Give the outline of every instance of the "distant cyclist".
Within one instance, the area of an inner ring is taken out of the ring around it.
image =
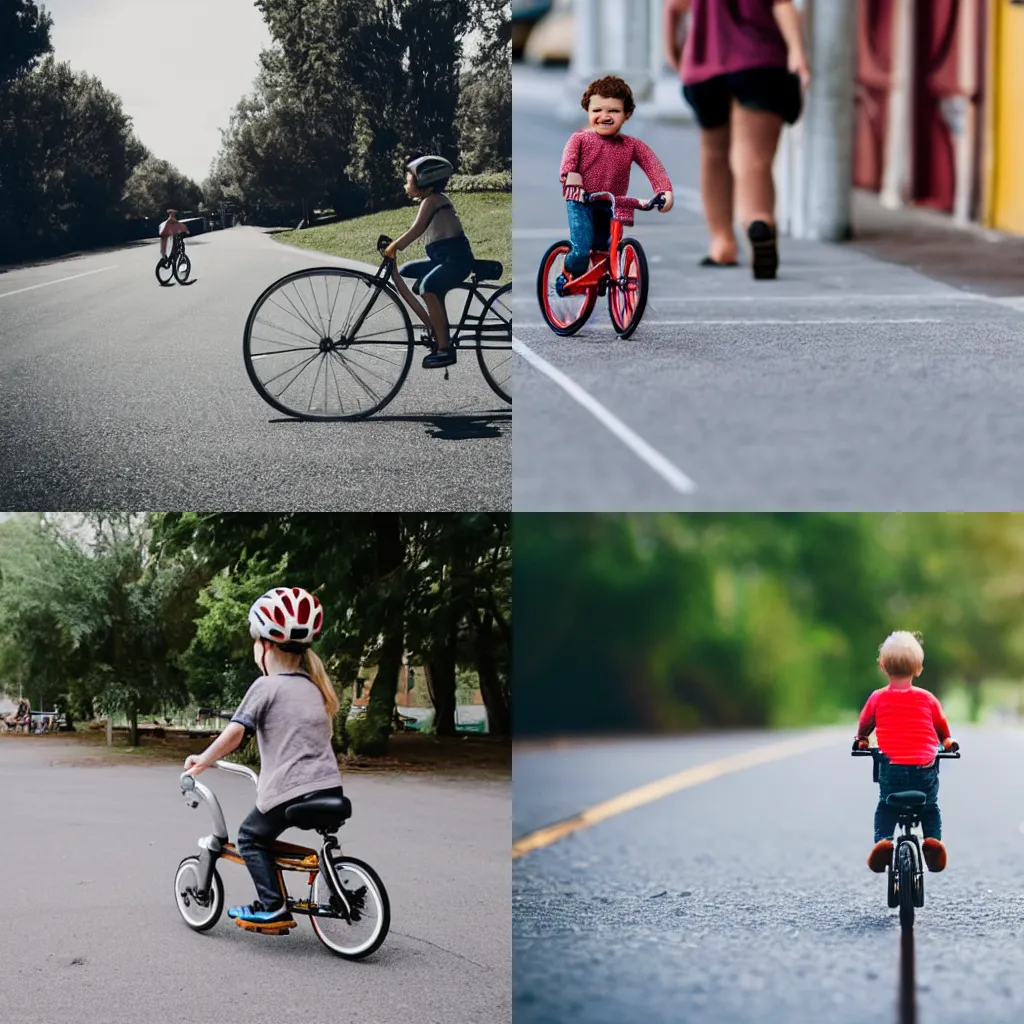
[[[406,164],[407,177],[405,191],[410,198],[419,201],[419,211],[410,229],[386,248],[385,255],[391,259],[422,236],[425,244],[427,259],[409,261],[400,268],[400,275],[418,280],[415,288],[424,299],[438,351],[425,356],[422,365],[426,368],[446,367],[457,362],[457,355],[449,340],[449,327],[445,301],[446,293],[468,278],[472,272],[474,259],[470,244],[452,202],[443,191],[454,171],[452,164],[441,156],[425,155]],[[395,275],[396,284],[402,296],[418,313],[421,309],[406,285]]]
[[[160,225],[159,230],[161,258],[166,258],[166,254],[167,240],[178,234],[189,234],[187,227],[177,219],[177,211],[170,208],[167,212],[167,219]]]

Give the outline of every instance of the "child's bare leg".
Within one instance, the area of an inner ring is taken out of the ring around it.
[[[397,263],[393,263],[391,275],[397,290],[402,298],[416,314],[425,327],[433,329],[433,325],[429,313],[414,295],[398,271]]]
[[[701,131],[701,160],[700,179],[702,198],[710,236],[709,256],[719,262],[733,262],[737,259],[738,247],[733,226],[733,207],[734,181],[729,159],[730,139],[730,128],[728,124],[720,127]]]
[[[441,297],[433,293],[427,292],[423,296],[429,312],[434,334],[439,350],[446,350],[449,345],[449,331],[446,307]]]

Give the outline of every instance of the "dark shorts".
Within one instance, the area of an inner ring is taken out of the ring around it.
[[[468,239],[464,236],[457,238],[439,240],[426,246],[427,259],[411,261],[400,267],[401,276],[417,280],[413,291],[419,294],[430,293],[442,297],[459,284],[467,280],[473,269],[474,258]]]
[[[794,124],[802,112],[802,92],[799,77],[782,68],[756,68],[714,77],[705,81],[683,87],[683,95],[693,110],[699,126],[703,129],[713,129],[728,125],[733,98],[744,108],[777,113],[787,124]]]

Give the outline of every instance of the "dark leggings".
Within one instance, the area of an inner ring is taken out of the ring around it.
[[[255,886],[258,898],[265,907],[273,910],[284,901],[285,895],[281,889],[272,846],[274,842],[290,825],[285,816],[287,808],[315,795],[343,795],[343,787],[337,787],[304,795],[276,806],[263,813],[256,806],[244,820],[238,831],[237,847],[245,861]]]

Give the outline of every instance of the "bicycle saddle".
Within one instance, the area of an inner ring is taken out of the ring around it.
[[[500,279],[504,269],[503,264],[498,261],[475,259],[473,263],[473,272],[479,281],[483,281]]]
[[[900,807],[915,807],[922,806],[926,803],[927,797],[925,793],[920,791],[904,791],[888,795],[886,802],[889,806]]]
[[[344,796],[326,795],[315,796],[287,808],[285,812],[286,820],[292,825],[301,829],[335,833],[351,815],[352,810],[349,798]]]

